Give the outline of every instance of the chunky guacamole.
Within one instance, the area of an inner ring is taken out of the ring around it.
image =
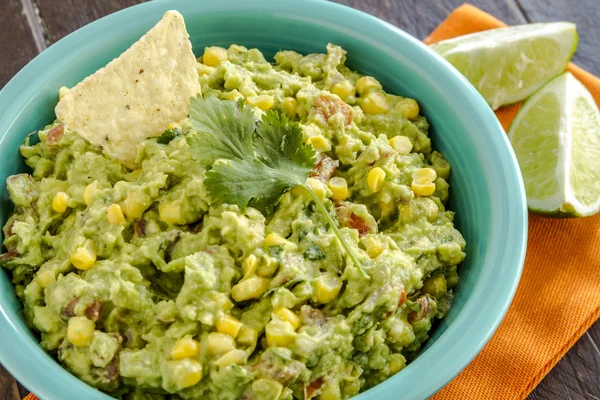
[[[41,336],[41,345],[75,376],[119,399],[345,399],[368,389],[402,370],[428,338],[432,326],[449,311],[458,277],[457,266],[464,258],[465,241],[453,224],[454,213],[447,210],[450,168],[441,153],[432,150],[427,123],[414,100],[384,92],[376,78],[360,75],[345,65],[345,50],[329,44],[326,54],[302,55],[292,51],[279,51],[271,64],[259,50],[233,45],[228,48],[208,47],[196,65],[203,98],[250,107],[257,122],[273,111],[300,126],[304,141],[316,150],[316,163],[305,185],[285,190],[279,200],[264,209],[216,201],[205,185],[208,167],[201,162],[189,139],[198,135],[190,118],[174,121],[162,135],[144,140],[138,147],[135,170],[108,156],[59,120],[27,139],[20,151],[32,173],[11,176],[6,185],[15,210],[4,227],[5,249],[0,262],[11,274],[28,323]],[[361,265],[354,264],[306,188],[319,197]]]

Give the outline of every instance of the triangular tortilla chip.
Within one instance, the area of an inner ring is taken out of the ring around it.
[[[60,100],[55,109],[56,115],[66,126],[94,144],[100,146],[110,156],[119,160],[132,169],[135,165],[137,145],[149,137],[158,135],[163,132],[169,123],[183,119],[189,114],[189,97],[197,96],[200,90],[196,68],[196,61],[182,15],[176,11],[168,11],[156,25],[121,55],[74,87]]]

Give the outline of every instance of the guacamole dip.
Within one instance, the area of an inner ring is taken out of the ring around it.
[[[252,106],[253,118],[260,123],[270,109],[300,125],[303,141],[316,149],[316,164],[305,184],[283,191],[280,199],[263,210],[215,201],[205,185],[208,173],[188,141],[198,134],[189,118],[172,122],[162,135],[143,140],[136,148],[137,158],[126,164],[110,157],[59,120],[27,139],[19,151],[32,171],[7,178],[7,190],[16,209],[4,226],[5,250],[0,262],[11,274],[28,323],[40,335],[41,345],[75,376],[112,396],[123,399],[324,399],[346,399],[400,372],[428,338],[433,325],[449,311],[458,277],[457,266],[464,258],[465,241],[453,224],[454,213],[447,210],[450,168],[443,155],[432,149],[427,123],[414,100],[384,92],[379,81],[345,67],[345,50],[329,44],[326,54],[301,55],[293,51],[279,51],[270,64],[259,50],[233,45],[228,48],[208,47],[196,65],[202,96],[228,104]],[[364,270],[353,263],[328,223],[326,216],[333,219]],[[327,213],[320,212],[307,188],[319,197]]]

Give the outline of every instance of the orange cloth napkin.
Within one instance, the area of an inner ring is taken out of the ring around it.
[[[600,215],[579,219],[556,219],[546,218],[530,213],[527,255],[522,277],[514,300],[498,330],[483,350],[466,369],[431,399],[437,400],[524,399],[578,339],[600,316],[600,243],[596,242],[600,232]],[[500,21],[471,5],[465,4],[457,9],[433,32],[424,40],[427,44],[471,33],[506,26]],[[591,92],[600,106],[600,79],[570,63],[568,68]],[[508,128],[520,105],[514,105],[495,111],[504,128]]]
[[[530,214],[528,249],[523,275],[513,303],[495,335],[483,350],[467,368],[431,399],[438,400],[524,399],[577,340],[600,316],[600,247],[595,242],[600,233],[600,215],[581,219],[552,219]],[[428,44],[471,33],[506,26],[500,21],[471,5],[465,4],[454,11],[424,42]],[[568,68],[590,91],[600,106],[600,79],[570,63]],[[521,105],[512,105],[495,112],[506,130]],[[31,393],[23,400],[38,400]]]

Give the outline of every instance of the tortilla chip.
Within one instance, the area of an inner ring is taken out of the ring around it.
[[[147,138],[158,135],[164,131],[169,123],[183,119],[189,114],[189,98],[198,95],[200,88],[196,66],[196,61],[182,15],[176,11],[168,11],[156,25],[121,55],[74,87],[60,100],[55,109],[57,118],[68,128],[76,132],[92,143],[99,146],[110,156],[120,160],[130,168],[135,167],[137,146]]]

